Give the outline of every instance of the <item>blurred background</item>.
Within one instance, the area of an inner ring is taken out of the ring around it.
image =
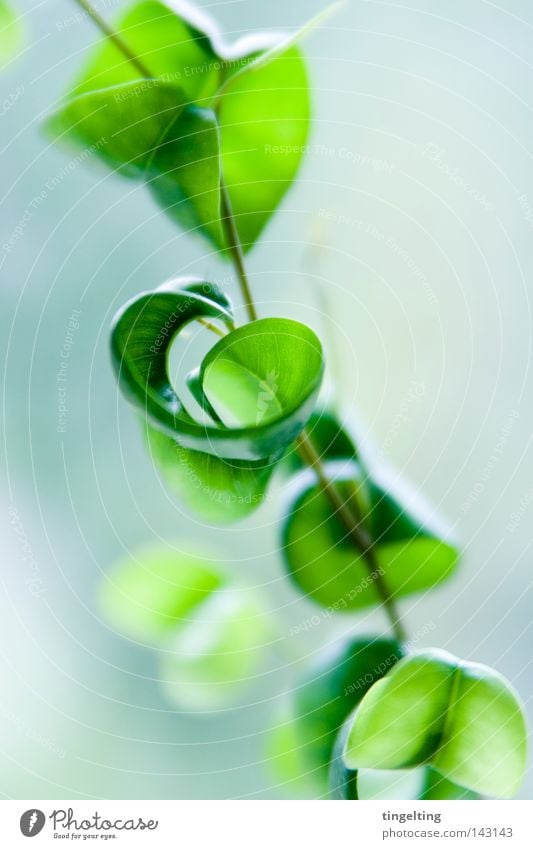
[[[278,552],[279,484],[260,511],[234,527],[210,527],[192,517],[162,485],[142,444],[137,421],[119,395],[109,364],[107,337],[111,316],[127,298],[181,272],[196,273],[225,283],[238,303],[238,292],[229,269],[160,213],[141,183],[125,183],[93,162],[69,167],[69,154],[50,145],[39,128],[99,36],[90,21],[68,2],[13,0],[26,30],[26,43],[0,75],[0,240],[2,397],[4,424],[0,497],[2,555],[0,614],[0,793],[15,798],[277,798],[292,793],[271,771],[265,751],[266,731],[295,678],[317,653],[344,632],[385,632],[380,612],[296,627],[318,613],[287,582]],[[533,488],[531,322],[533,255],[533,65],[533,8],[527,0],[445,0],[353,0],[305,42],[313,88],[314,130],[299,179],[247,262],[261,315],[282,314],[308,321],[327,341],[329,366],[348,421],[355,423],[366,450],[396,478],[405,476],[447,519],[464,549],[463,570],[440,590],[401,603],[416,648],[433,644],[496,667],[514,683],[531,714],[533,689],[532,648]],[[178,551],[211,550],[237,581],[262,593],[272,627],[267,663],[229,708],[196,715],[176,709],[160,686],[157,651],[117,635],[102,619],[97,596],[116,558],[156,540]],[[200,2],[231,40],[255,29],[288,30],[322,8],[316,0]],[[110,19],[122,4],[103,0],[96,6]],[[533,798],[531,774],[520,795]]]

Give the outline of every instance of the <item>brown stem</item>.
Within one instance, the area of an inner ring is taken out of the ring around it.
[[[304,429],[297,441],[297,449],[299,454],[309,467],[314,469],[323,492],[334,511],[334,515],[341,521],[350,537],[361,553],[365,561],[370,575],[386,611],[396,638],[400,642],[405,642],[407,635],[402,623],[394,600],[390,594],[385,580],[376,558],[372,540],[360,521],[353,515],[349,502],[345,500],[338,488],[328,477],[321,459],[308,432]]]
[[[228,247],[233,261],[238,278],[244,302],[250,322],[258,318],[245,267],[242,247],[235,220],[228,191],[223,178],[221,180],[221,204],[222,222],[228,243]]]
[[[125,57],[139,72],[144,77],[150,78],[153,76],[138,56],[133,53],[127,44],[122,38],[100,15],[88,0],[74,0],[87,14],[95,23],[107,38],[122,52]]]

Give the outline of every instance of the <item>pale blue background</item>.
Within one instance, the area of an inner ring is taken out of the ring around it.
[[[33,211],[12,251],[1,250],[1,354],[6,425],[0,489],[3,587],[0,618],[0,792],[18,798],[120,797],[147,798],[283,796],[264,762],[264,732],[285,689],[306,657],[343,630],[383,628],[381,615],[321,624],[291,640],[290,627],[315,613],[286,583],[276,550],[277,489],[264,509],[240,526],[222,530],[200,526],[161,487],[142,448],[136,421],[118,395],[108,362],[107,331],[112,313],[126,298],[185,270],[227,280],[228,269],[158,213],[145,189],[85,165],[63,174],[70,155],[49,146],[39,129],[40,119],[64,90],[96,36],[89,21],[73,21],[74,4],[15,0],[24,11],[30,44],[0,77],[1,130],[1,246],[34,203]],[[261,314],[295,315],[309,321],[329,340],[329,358],[367,444],[413,482],[448,518],[466,549],[462,573],[441,591],[402,604],[416,647],[435,643],[467,658],[488,662],[507,674],[531,709],[533,453],[532,448],[531,296],[533,271],[533,178],[531,142],[533,135],[533,7],[525,0],[353,2],[306,42],[314,90],[315,129],[300,179],[248,263]],[[261,678],[236,709],[212,716],[186,717],[174,712],[158,686],[155,654],[113,634],[99,619],[96,597],[103,574],[123,551],[158,537],[185,548],[199,538],[211,545],[244,582],[262,587],[279,630],[277,670]],[[231,39],[259,27],[291,29],[320,8],[319,2],[203,2]],[[72,310],[82,310],[68,365],[66,434],[57,434],[56,376]],[[33,597],[25,583],[32,569],[42,593]],[[531,777],[521,795],[532,798]],[[116,4],[99,6],[108,17]]]

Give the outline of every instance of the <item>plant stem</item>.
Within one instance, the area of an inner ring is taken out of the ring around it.
[[[406,633],[399,616],[395,603],[377,563],[371,538],[358,520],[353,514],[349,504],[345,499],[335,483],[329,480],[325,468],[309,433],[304,429],[297,441],[297,449],[302,459],[310,468],[314,469],[324,494],[334,511],[365,560],[396,638],[400,642],[406,642]],[[229,252],[236,271],[244,303],[250,321],[257,320],[257,313],[244,263],[242,246],[226,185],[222,176],[221,181],[221,217],[227,240]],[[151,78],[152,74],[129,48],[118,33],[114,31],[92,6],[89,0],[74,0],[87,13],[99,28],[115,45],[143,76]],[[213,324],[208,329],[221,333]],[[200,320],[206,326],[211,323]]]
[[[130,49],[127,44],[117,32],[110,27],[88,0],[74,0],[80,7],[94,22],[107,38],[122,52],[125,57],[139,72],[144,77],[150,78],[153,76],[141,60]]]
[[[350,537],[360,551],[367,564],[368,570],[389,619],[396,638],[399,642],[406,642],[407,635],[400,618],[395,601],[390,594],[385,580],[376,558],[372,540],[362,524],[352,513],[349,502],[345,500],[338,488],[328,477],[324,465],[308,432],[304,430],[296,442],[299,455],[310,468],[314,469],[323,492],[333,508],[337,517],[344,526]]]
[[[230,253],[238,278],[244,303],[250,321],[254,321],[258,317],[247,275],[244,263],[242,247],[235,220],[228,191],[222,176],[220,189],[221,191],[221,203],[222,223],[225,231]]]

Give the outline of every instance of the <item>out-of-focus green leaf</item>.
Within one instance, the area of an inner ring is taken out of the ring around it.
[[[187,15],[185,6],[167,4],[153,0],[143,0],[129,8],[113,27],[127,45],[131,53],[138,57],[153,77],[159,78],[181,89],[184,93],[186,102],[197,103],[212,96],[220,84],[221,76],[221,62],[215,51],[208,34],[197,27]],[[139,70],[126,58],[121,50],[109,39],[103,39],[74,87],[71,96],[139,79]]]
[[[47,120],[47,128],[53,137],[81,145],[103,160],[112,168],[120,169],[122,175],[133,177],[145,174],[148,163],[153,160],[153,154],[164,135],[182,112],[185,104],[183,91],[160,80],[148,79],[119,85],[83,94],[73,98]]]
[[[257,673],[261,664],[261,659],[269,639],[270,631],[264,611],[252,592],[233,587],[218,592],[211,597],[193,613],[191,619],[172,635],[161,654],[160,665],[160,679],[169,699],[181,709],[196,711],[217,709],[235,701],[236,694],[243,691]]]
[[[267,487],[276,465],[263,461],[251,462],[222,459],[206,453],[194,451],[181,447],[174,439],[148,426],[147,433],[150,453],[169,487],[175,491],[189,508],[208,521],[226,523],[240,520],[258,508],[266,499]]]
[[[274,724],[269,730],[266,741],[265,755],[269,771],[274,777],[276,781],[276,788],[291,798],[315,798],[324,794],[324,784],[322,775],[318,776],[316,769],[310,768],[309,763],[303,758],[301,742],[298,734],[297,725],[292,715],[292,711],[287,710],[286,705],[284,710],[280,712]]]
[[[525,767],[526,731],[522,709],[512,688],[498,673],[486,666],[462,661],[444,652],[427,650],[404,659],[371,688],[356,709],[344,750],[344,762],[349,769],[400,769],[426,764],[454,783],[481,794],[506,798],[515,795],[522,781]]]
[[[5,0],[0,0],[0,68],[6,63],[20,50],[23,40],[23,29],[20,18],[15,13],[10,4],[6,3]]]
[[[302,754],[310,766],[324,771],[327,776],[334,743],[341,727],[348,715],[374,683],[382,677],[403,655],[403,650],[395,640],[379,638],[359,638],[339,643],[322,655],[306,676],[306,680],[296,687],[294,694],[294,713],[298,738],[302,747]]]
[[[417,518],[405,509],[388,493],[362,473],[361,468],[355,463],[327,463],[328,476],[334,480],[356,519],[360,520],[374,544],[377,574],[369,573],[368,564],[355,547],[344,526],[334,514],[311,470],[300,474],[294,483],[284,516],[282,530],[283,552],[289,574],[300,589],[316,602],[342,612],[364,608],[380,602],[375,580],[381,575],[392,596],[400,597],[432,587],[444,580],[453,572],[458,556],[455,547],[431,529],[428,523]]]
[[[104,616],[115,629],[129,637],[156,645],[168,634],[189,620],[194,610],[222,585],[223,577],[208,560],[157,544],[122,558],[103,583],[101,593],[101,608]]]

